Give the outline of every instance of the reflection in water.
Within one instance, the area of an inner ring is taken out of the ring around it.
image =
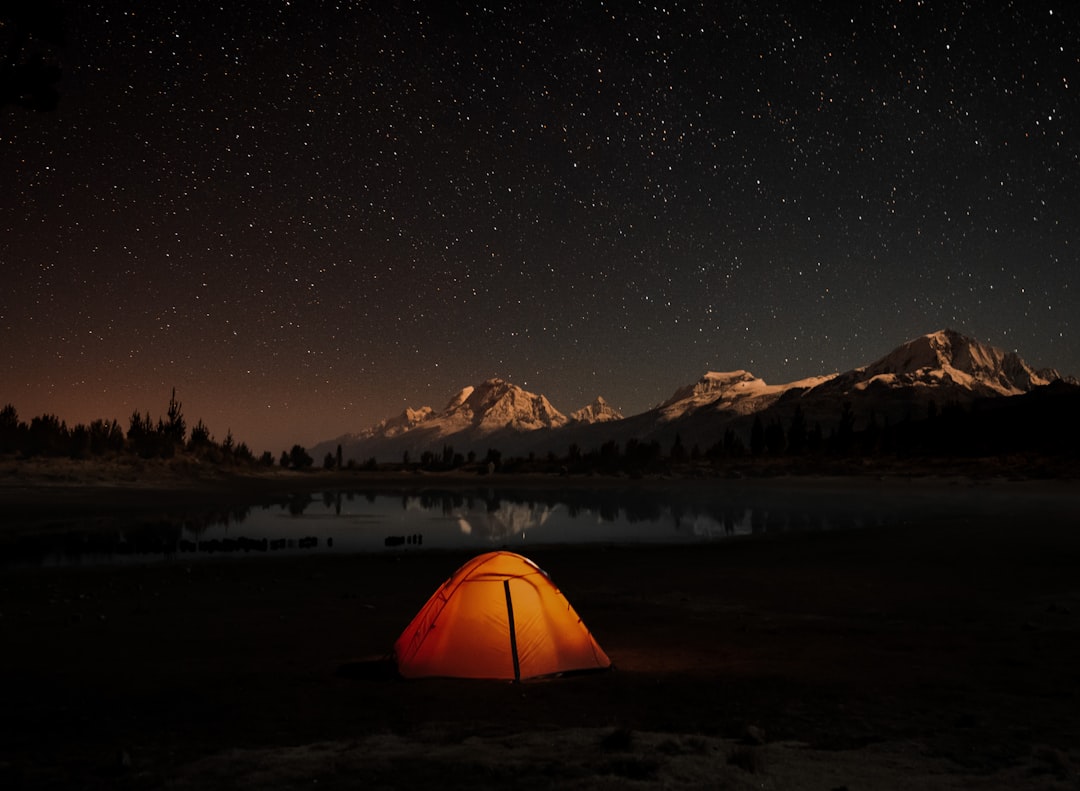
[[[709,489],[651,491],[604,489],[521,490],[485,488],[402,492],[371,490],[292,494],[271,505],[140,517],[128,514],[45,530],[0,534],[0,566],[140,562],[156,557],[167,560],[219,556],[261,556],[294,552],[414,551],[431,548],[514,546],[530,543],[626,542],[687,543],[754,534],[856,528],[912,523],[927,517],[997,508],[985,492],[938,493],[923,500],[902,489],[876,493],[865,488],[827,492],[811,487],[758,486],[742,488],[732,482]]]
[[[462,507],[450,512],[456,518],[461,534],[468,536],[476,536],[495,541],[517,537],[524,538],[529,530],[543,526],[554,511],[556,507],[497,501],[489,501],[488,507],[481,511],[472,511]]]

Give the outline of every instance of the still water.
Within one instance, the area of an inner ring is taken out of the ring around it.
[[[543,544],[604,543],[652,543],[683,544],[730,540],[734,537],[795,531],[867,528],[918,523],[928,519],[966,518],[992,512],[999,519],[1008,502],[997,502],[992,489],[925,490],[900,486],[851,488],[722,485],[692,490],[487,489],[407,492],[339,491],[288,496],[272,504],[222,510],[96,520],[93,525],[78,525],[4,536],[0,542],[0,566],[88,565],[188,561],[212,558],[255,558],[286,554],[398,552],[469,548],[481,551],[502,547],[520,551]]]

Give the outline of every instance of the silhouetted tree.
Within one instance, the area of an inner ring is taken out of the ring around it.
[[[56,415],[46,414],[33,418],[30,423],[27,439],[27,445],[23,452],[28,456],[42,455],[49,456],[68,455],[70,448],[68,428]]]
[[[147,412],[144,422],[143,416],[136,409],[129,418],[129,427],[127,431],[127,440],[133,444],[137,443],[142,437],[153,431],[153,425]]]
[[[309,468],[314,463],[314,459],[307,453],[305,448],[299,444],[295,444],[290,451],[289,456],[290,465],[295,469],[300,470]]]
[[[851,402],[844,401],[841,408],[841,413],[833,439],[833,449],[836,454],[845,455],[851,451],[854,438],[854,432],[855,418]]]
[[[762,421],[760,415],[756,414],[752,425],[750,443],[750,449],[753,456],[761,456],[765,449],[765,437],[764,426]]]
[[[343,452],[342,445],[338,442],[336,449],[336,466],[339,470],[343,468]]]
[[[876,415],[871,411],[867,425],[862,434],[861,451],[863,455],[873,455],[878,451],[880,439],[880,428],[877,422]]]
[[[794,455],[800,455],[806,450],[808,433],[806,422],[801,405],[796,405],[787,434],[787,444],[788,452]]]
[[[149,458],[166,454],[163,447],[161,430],[164,424],[159,420],[156,429],[148,411],[144,416],[135,411],[131,416],[127,435],[128,444],[140,457]]]
[[[643,442],[634,437],[627,441],[622,458],[622,468],[633,474],[642,474],[656,467],[662,456],[663,450],[658,441],[654,440],[648,443]],[[608,460],[608,468],[612,469],[614,464],[616,469],[620,457],[614,456]]]
[[[681,435],[681,434],[677,432],[671,449],[670,456],[673,463],[683,463],[686,459],[686,451],[683,445]]]
[[[20,424],[17,411],[14,405],[9,403],[0,410],[0,453],[12,453],[20,450]]]
[[[765,447],[769,454],[776,456],[781,455],[784,451],[786,446],[785,431],[782,424],[777,420],[772,420],[765,429],[764,434],[764,441]]]
[[[279,466],[283,468],[288,468],[290,463],[290,456],[288,451],[282,451],[279,461]]]
[[[176,390],[174,386],[171,394],[166,415],[167,419],[163,427],[163,433],[166,439],[178,446],[183,446],[186,434],[186,423],[182,413],[182,408],[176,397]]]
[[[326,470],[330,470],[334,469],[335,465],[335,457],[332,453],[328,451],[325,456],[323,462],[323,468]]]
[[[235,446],[233,453],[233,457],[236,461],[244,463],[251,464],[255,462],[255,458],[253,453],[249,447],[245,442],[241,442]]]
[[[200,418],[192,428],[188,443],[188,449],[194,451],[210,445],[212,441],[209,430]]]
[[[734,430],[729,428],[725,432],[723,444],[725,454],[730,457],[740,457],[744,455],[746,450],[742,437],[737,434]]]
[[[70,432],[69,445],[69,455],[74,459],[88,459],[92,454],[92,440],[89,428],[85,425],[80,423],[75,426]]]
[[[116,420],[107,421],[100,419],[93,421],[88,428],[90,440],[90,454],[99,456],[109,453],[117,453],[123,450],[124,442],[124,434]]]
[[[614,440],[608,440],[601,445],[599,453],[601,461],[609,464],[617,462],[620,456],[620,449],[618,443]]]

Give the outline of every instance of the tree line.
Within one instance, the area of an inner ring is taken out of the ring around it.
[[[199,418],[190,432],[174,387],[165,414],[154,421],[149,412],[141,413],[137,410],[130,416],[126,430],[114,419],[98,419],[87,424],[79,423],[69,428],[66,422],[52,413],[34,417],[28,422],[20,420],[15,406],[9,403],[0,410],[0,454],[16,454],[25,458],[42,457],[66,457],[74,459],[87,459],[128,455],[146,459],[157,458],[168,459],[185,452],[212,463],[221,464],[227,463],[253,465],[266,462],[268,453],[258,460],[245,442],[236,442],[230,430],[222,441],[215,441],[206,425]]]

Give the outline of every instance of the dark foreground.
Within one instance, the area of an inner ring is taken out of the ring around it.
[[[959,519],[898,529],[789,535],[721,542],[699,548],[555,547],[529,553],[561,587],[618,668],[611,672],[520,684],[442,680],[401,682],[380,659],[427,596],[468,556],[441,553],[184,563],[120,569],[0,571],[0,788],[332,788],[479,787],[552,788],[1078,788],[1080,776],[1080,514],[1068,504],[1021,525]]]

